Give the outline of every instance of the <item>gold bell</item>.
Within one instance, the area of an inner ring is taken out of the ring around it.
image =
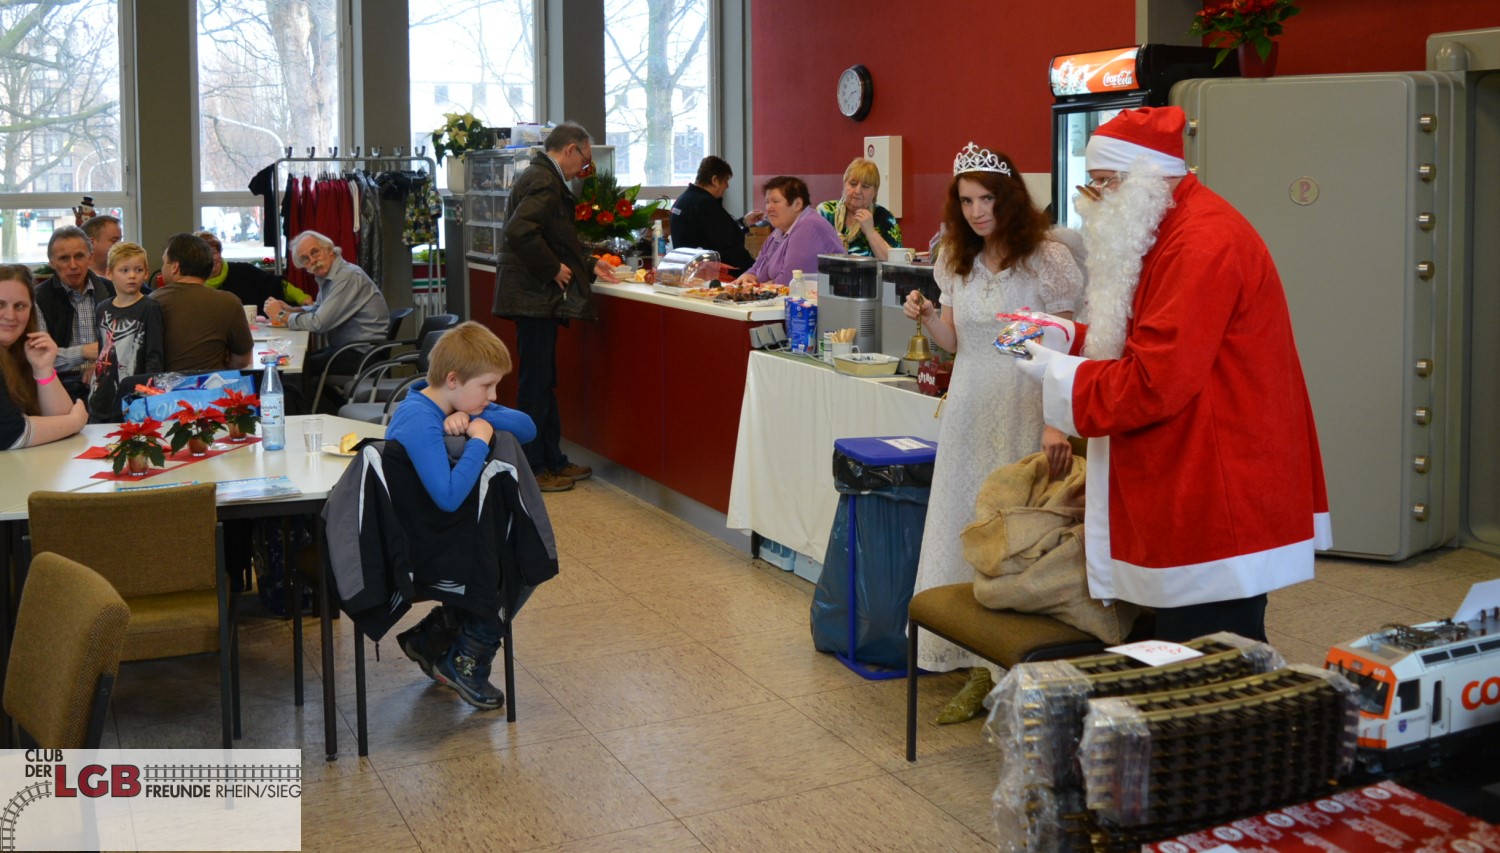
[[[932,356],[928,340],[923,332],[920,315],[916,322],[916,333],[909,339],[908,350],[903,358],[918,363],[928,361]],[[924,300],[919,292],[917,306],[919,310]]]

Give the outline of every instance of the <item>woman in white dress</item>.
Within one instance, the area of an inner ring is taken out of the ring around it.
[[[1066,246],[1048,238],[1049,222],[1033,203],[1017,168],[1008,157],[970,144],[957,156],[943,216],[944,234],[935,278],[941,292],[941,311],[914,290],[903,307],[908,318],[919,319],[936,345],[956,355],[951,382],[941,414],[940,436],[915,591],[973,580],[974,571],[963,557],[960,531],[972,521],[978,489],[990,472],[1041,449],[1047,453],[1054,477],[1066,470],[1072,453],[1065,434],[1043,424],[1041,393],[992,344],[1004,323],[995,314],[1028,308],[1070,318],[1082,294],[1083,272]],[[918,665],[933,672],[970,668],[970,681],[945,709],[938,722],[958,722],[979,715],[993,675],[974,655],[925,631],[920,639]]]

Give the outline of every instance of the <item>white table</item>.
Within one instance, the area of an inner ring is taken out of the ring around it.
[[[810,359],[756,352],[749,357],[726,526],[762,535],[821,563],[839,502],[832,475],[833,442],[837,438],[875,436],[910,436],[934,440],[938,437],[937,399],[879,381],[848,376]]]
[[[290,342],[283,351],[289,356],[289,363],[279,368],[283,374],[300,374],[303,370],[308,349],[310,333],[306,330],[297,330],[266,325],[253,325],[251,328],[254,345],[252,368],[261,369],[260,357],[270,353],[269,342],[278,339]]]
[[[93,479],[92,474],[112,469],[108,459],[74,459],[88,448],[109,443],[105,435],[119,428],[114,424],[88,424],[82,433],[52,444],[0,453],[0,482],[6,490],[0,500],[0,547],[4,550],[0,578],[0,667],[8,654],[14,607],[9,595],[21,551],[21,536],[28,511],[27,498],[32,491],[111,492],[124,487],[220,481],[285,475],[301,490],[301,494],[257,501],[219,502],[219,519],[253,518],[317,513],[349,463],[349,458],[304,450],[303,429],[309,416],[294,416],[287,418],[285,451],[267,451],[261,442],[236,446],[229,452],[191,462],[167,461],[167,471],[135,481]],[[321,621],[324,674],[325,743],[329,760],[336,757],[336,705],[333,691],[332,626],[326,615]],[[323,443],[337,443],[340,437],[352,431],[362,437],[383,438],[383,426],[336,417],[323,416]],[[294,662],[297,703],[301,704],[302,662],[300,654]],[[293,619],[294,634],[300,644],[301,619]],[[214,448],[233,446],[221,441]]]

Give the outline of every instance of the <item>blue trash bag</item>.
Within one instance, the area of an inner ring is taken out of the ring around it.
[[[913,593],[930,490],[926,487],[896,486],[859,494],[857,505],[857,572],[855,580],[856,619],[854,659],[860,663],[900,669],[907,666],[907,636],[908,606]],[[815,646],[818,650],[844,654],[848,647],[849,564],[847,550],[851,494],[841,495],[809,618]]]

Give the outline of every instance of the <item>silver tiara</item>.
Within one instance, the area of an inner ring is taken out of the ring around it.
[[[955,175],[965,172],[997,172],[1014,178],[1010,165],[1003,161],[996,155],[987,149],[980,149],[972,140],[963,148],[955,159],[953,171]]]

